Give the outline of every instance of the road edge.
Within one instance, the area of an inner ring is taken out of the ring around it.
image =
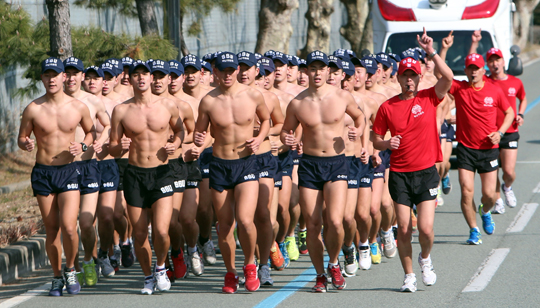
[[[36,234],[28,239],[17,242],[4,248],[0,249],[0,286],[15,281],[21,276],[34,271],[50,264],[47,255],[45,246],[46,236],[45,234]]]

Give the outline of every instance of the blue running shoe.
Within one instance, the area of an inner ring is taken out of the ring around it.
[[[451,192],[452,186],[448,173],[442,180],[442,190],[445,195],[447,195]]]
[[[288,254],[287,248],[284,242],[280,242],[282,243],[278,243],[279,247],[280,250],[283,256],[284,260],[284,267],[286,268],[289,266],[290,262],[290,258]]]
[[[64,277],[66,284],[66,290],[69,294],[74,295],[79,293],[81,289],[81,287],[79,283],[77,278],[75,268],[70,268],[72,269],[65,269],[64,272]]]
[[[483,213],[482,208],[483,210],[483,205],[482,203],[479,207],[479,213],[481,214],[481,218],[483,223],[483,228],[486,233],[486,234],[490,235],[494,233],[495,229],[495,224],[492,218],[491,212],[484,214]]]
[[[52,281],[52,285],[50,290],[49,292],[49,296],[62,296],[63,294],[64,281],[63,277],[54,277]]]
[[[482,241],[480,232],[475,228],[471,228],[470,231],[470,236],[468,240],[467,239],[467,244],[473,245],[477,245],[482,244]]]

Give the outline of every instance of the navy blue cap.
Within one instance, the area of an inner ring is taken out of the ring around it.
[[[374,74],[376,73],[378,68],[376,59],[372,57],[368,56],[361,59],[361,62],[366,69],[368,74]]]
[[[262,54],[258,53],[254,53],[256,60],[258,60],[262,58],[264,56]]]
[[[129,75],[131,75],[134,71],[136,68],[141,67],[141,66],[146,68],[149,71],[147,72],[151,72],[151,69],[147,63],[141,60],[136,60],[130,65],[129,70]],[[103,64],[102,67],[103,69]]]
[[[363,57],[362,59],[370,58],[370,59],[374,60],[377,64],[380,63],[379,60],[375,54],[370,54],[368,55]]]
[[[261,62],[259,61],[258,60],[256,66],[259,70],[259,76],[266,76],[266,71],[263,69],[261,69]]]
[[[416,53],[413,49],[409,49],[404,51],[400,54],[401,61],[402,60],[406,58],[412,58],[418,61],[419,59],[417,51]]]
[[[134,61],[135,60],[130,57],[124,57],[121,59],[121,63],[124,69],[124,67],[129,67]]]
[[[153,58],[150,58],[144,62],[149,65],[155,60]]]
[[[397,62],[400,62],[401,61],[401,57],[399,55],[392,53],[387,53],[388,56]]]
[[[415,49],[418,54],[420,62],[421,61],[425,61],[426,55],[425,51],[422,48],[418,47],[413,48]]]
[[[346,60],[350,59],[350,55],[348,54],[347,50],[343,49],[338,49],[333,52],[333,55],[343,60]]]
[[[308,68],[307,67],[307,65],[306,60],[302,59],[299,59],[299,68],[302,67]]]
[[[320,61],[324,63],[324,64],[328,66],[329,65],[329,61],[328,57],[324,52],[317,50],[312,52],[307,56],[306,63],[308,66],[312,64],[312,63],[316,61]]]
[[[398,68],[397,61],[392,58],[390,58],[390,61],[393,69],[391,73],[391,76],[393,76],[398,72]]]
[[[298,62],[299,58],[298,57],[293,55],[289,55],[287,54],[286,56],[288,60],[289,64],[287,65],[292,66],[298,66],[299,64],[299,60]]]
[[[342,60],[335,56],[331,55],[329,56],[328,57],[329,65],[330,67],[334,67],[339,69],[343,69],[342,62]]]
[[[275,53],[275,51],[273,50],[269,50],[264,53],[264,57],[266,57],[271,59],[272,57]]]
[[[104,73],[102,69],[101,71],[101,68],[92,65],[92,66],[87,67],[84,71],[85,74],[90,71],[91,71],[95,72],[98,76],[99,77],[104,78]]]
[[[111,76],[116,77],[116,70],[113,64],[109,62],[105,62],[101,64],[100,67],[104,74],[105,73],[109,73]]]
[[[223,71],[227,68],[232,68],[237,69],[239,64],[237,58],[235,54],[231,52],[222,52],[216,59],[215,66],[218,70]]]
[[[210,72],[211,73],[213,73],[212,67],[210,63],[206,61],[202,60],[201,59],[201,64],[202,68],[203,68]]]
[[[178,76],[180,76],[184,74],[184,68],[182,64],[179,61],[175,60],[171,60],[170,59],[169,64],[170,73],[174,73]]]
[[[243,51],[237,54],[238,64],[242,63],[250,67],[251,67],[257,64],[257,60],[255,56],[256,55],[252,53],[247,51]]]
[[[64,67],[63,63],[60,59],[52,57],[50,57],[42,62],[42,75],[45,71],[49,70],[53,70],[58,73],[64,72]]]
[[[123,67],[120,67],[121,63],[121,61],[115,58],[110,58],[105,61],[105,62],[109,62],[109,63],[113,64],[115,73],[115,76],[117,76],[123,72]]]
[[[155,60],[150,64],[151,72],[152,73],[153,73],[157,71],[164,73],[166,75],[168,75],[170,72],[170,67],[168,61],[160,60]]]
[[[80,59],[73,57],[69,57],[63,62],[64,68],[64,70],[68,68],[68,67],[72,67],[78,70],[78,71],[82,71],[84,70],[84,66],[82,61]]]
[[[223,52],[221,51],[215,51],[217,52],[213,53],[212,58],[210,60],[211,63],[216,60],[217,56]]]
[[[389,68],[391,67],[391,63],[389,60],[389,56],[384,53],[381,52],[376,55],[377,61],[383,65],[384,67]]]
[[[347,76],[353,76],[355,73],[355,69],[354,65],[350,59],[348,60],[341,60],[342,62],[342,67],[343,73],[344,71]]]
[[[181,64],[183,65],[184,69],[184,70],[188,67],[193,67],[197,70],[200,71],[201,69],[202,68],[200,59],[195,55],[191,54],[189,54],[187,55],[181,59]]]
[[[350,49],[348,49],[346,50],[350,57],[357,57],[356,53],[352,50]]]
[[[204,61],[210,62],[213,58],[213,53],[208,53],[204,55],[201,59]]]
[[[274,61],[274,65],[276,60],[281,62],[286,65],[290,64],[289,63],[289,61],[286,55],[281,52],[275,52],[273,56],[270,58]]]
[[[275,71],[275,67],[273,62],[270,58],[266,57],[262,57],[258,62],[260,64],[260,68],[265,71],[269,71],[271,73]]]

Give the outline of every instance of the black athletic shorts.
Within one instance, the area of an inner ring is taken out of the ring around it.
[[[259,179],[264,178],[271,178],[273,179],[275,175],[278,171],[278,159],[272,155],[271,151],[261,154],[255,156],[257,162],[258,176]]]
[[[448,125],[447,136],[447,142],[451,142],[455,140],[456,139],[455,134],[455,129],[453,125],[451,124]]]
[[[173,189],[174,193],[180,193],[185,191],[188,172],[187,170],[187,166],[181,157],[176,159],[169,159],[168,163],[173,172]]]
[[[98,161],[98,166],[101,178],[100,181],[100,187],[99,192],[102,193],[112,191],[116,191],[118,187],[120,178],[119,173],[119,169],[117,164],[112,158],[107,160]]]
[[[389,191],[392,198],[396,203],[402,204],[412,208],[414,204],[418,204],[424,201],[433,200],[437,197],[439,181],[440,180],[439,175],[435,166],[433,166],[423,170],[411,172],[398,172],[390,171],[389,176]]]
[[[359,181],[359,187],[362,188],[371,188],[374,175],[374,169],[371,160],[366,164],[362,163],[358,157],[359,165],[359,171],[358,175]]]
[[[116,158],[115,161],[117,163],[119,172],[119,182],[118,186],[117,191],[123,191],[124,189],[123,183],[124,173],[129,161],[129,159],[127,158]]]
[[[151,168],[142,168],[128,164],[124,174],[124,196],[128,205],[141,208],[151,208],[154,203],[159,199],[172,196],[174,193],[173,184],[174,186],[174,172],[170,165],[166,164]]]
[[[348,162],[349,166],[348,180],[348,189],[357,189],[359,186],[359,174],[361,161],[360,163],[359,159],[354,156],[347,156],[346,158]]]
[[[210,169],[209,184],[210,188],[214,189],[220,192],[227,189],[232,189],[237,185],[245,182],[258,180],[258,172],[259,170],[257,160],[255,155],[251,155],[243,158],[231,160],[227,160],[214,157],[210,163]]]
[[[188,162],[184,162],[186,166],[187,174],[186,190],[187,189],[194,189],[199,187],[199,184],[202,180],[202,176],[198,161],[192,161]]]
[[[77,166],[73,163],[64,165],[54,166],[43,165],[36,162],[31,174],[31,183],[34,195],[34,196],[39,195],[47,196],[51,194],[56,194],[79,189]]]
[[[96,159],[92,159],[88,160],[79,161],[75,162],[79,176],[78,175],[80,194],[83,195],[99,192],[100,188],[101,178],[99,169],[98,164]]]
[[[209,178],[210,168],[210,162],[212,161],[213,157],[213,147],[207,147],[209,148],[204,149],[200,156],[198,160],[200,171],[203,179],[205,178]]]
[[[501,139],[499,144],[499,148],[502,149],[518,149],[518,142],[520,137],[519,132],[516,132],[512,133],[505,133]]]
[[[499,150],[498,148],[481,150],[477,149],[473,149],[466,147],[459,143],[457,147],[457,168],[469,170],[475,172],[481,173],[485,173],[493,171],[498,169],[498,162]]]
[[[294,167],[293,156],[293,151],[289,151],[278,154],[278,161],[279,159],[278,166],[278,172],[282,173],[283,176],[288,176],[292,178],[292,172]]]
[[[439,137],[441,141],[447,139],[447,134],[449,127],[449,126],[446,120],[445,119],[441,126],[440,133]]]
[[[317,190],[323,190],[324,185],[326,182],[347,181],[349,172],[349,164],[344,154],[331,157],[320,157],[303,154],[302,158],[300,161],[298,172],[299,181],[298,185],[304,187]]]
[[[293,161],[294,166],[295,165],[299,165],[300,160],[302,157],[302,155],[298,154],[297,150],[295,150],[291,152],[292,157]]]

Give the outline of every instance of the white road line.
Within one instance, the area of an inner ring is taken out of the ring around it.
[[[539,204],[537,203],[527,203],[522,206],[520,210],[516,215],[513,221],[510,225],[506,231],[508,233],[512,233],[519,232],[523,231],[526,226],[534,214]]]
[[[540,164],[540,161],[518,161],[515,163],[522,164]]]
[[[21,304],[26,301],[31,299],[36,296],[41,295],[49,290],[51,286],[50,282],[43,285],[32,290],[30,290],[23,294],[12,298],[0,303],[0,308],[9,308],[14,307]]]
[[[462,292],[478,292],[484,290],[489,283],[499,267],[502,263],[508,254],[511,248],[500,248],[498,249],[493,249],[488,257],[483,262]]]
[[[533,189],[533,193],[540,193],[540,183]]]

